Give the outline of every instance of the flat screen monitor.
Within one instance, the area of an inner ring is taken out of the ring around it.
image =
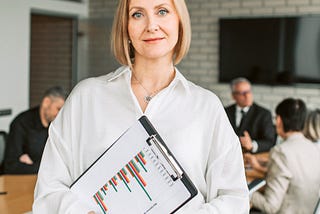
[[[234,78],[242,76],[247,78],[253,83],[275,85],[306,83],[320,83],[320,16],[303,16],[299,17],[284,17],[262,18],[223,18],[219,20],[219,82],[229,82]]]

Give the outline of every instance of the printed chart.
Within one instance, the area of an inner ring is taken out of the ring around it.
[[[154,201],[151,196],[155,197],[159,197],[159,193],[161,195],[160,189],[165,189],[173,185],[174,183],[168,172],[159,161],[154,154],[151,149],[144,148],[144,150],[140,152],[132,159],[111,178],[94,194],[93,199],[99,206],[103,214],[104,213],[108,213],[108,201],[109,199],[111,204],[115,198],[119,198],[115,194],[121,194],[123,201],[132,200],[132,195],[129,193],[137,192],[144,193],[146,203]],[[157,189],[155,190],[152,189],[152,185],[153,181],[157,181],[156,185]],[[126,191],[128,198],[123,195],[120,191]],[[158,171],[154,174],[150,174],[154,171]],[[164,182],[158,182],[161,178]],[[145,152],[147,155],[146,157]]]
[[[120,213],[140,214],[143,213],[170,213],[192,196],[185,184],[181,179],[182,170],[177,170],[177,165],[171,162],[174,160],[167,157],[165,148],[157,143],[155,139],[151,140],[149,135],[140,123],[137,123],[124,133],[91,167],[71,186],[71,190],[81,199],[85,202],[97,213],[107,214]]]

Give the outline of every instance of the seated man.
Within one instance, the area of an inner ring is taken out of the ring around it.
[[[247,79],[243,78],[236,78],[231,83],[232,96],[236,103],[227,107],[225,109],[231,124],[233,128],[239,137],[242,147],[245,152],[250,152],[255,153],[269,151],[275,144],[275,132],[270,111],[260,106],[253,102],[253,97],[251,89],[251,84]]]
[[[278,135],[284,139],[284,142],[275,146],[270,152],[269,164],[266,170],[256,161],[255,156],[251,156],[249,160],[253,168],[266,172],[266,186],[263,194],[259,192],[254,192],[251,199],[251,204],[260,210],[264,213],[313,213],[313,210],[318,200],[318,195],[320,187],[320,167],[315,167],[315,163],[320,163],[320,148],[318,144],[312,142],[304,136],[302,132],[306,115],[306,107],[303,101],[299,99],[287,98],[280,103],[276,108],[276,128]]]
[[[60,109],[63,106],[66,95],[63,89],[59,87],[52,87],[45,92],[40,105],[24,112],[20,113],[11,123],[6,145],[4,164],[4,174],[34,174],[38,172],[41,158],[48,135],[48,127],[50,122],[54,120]]]

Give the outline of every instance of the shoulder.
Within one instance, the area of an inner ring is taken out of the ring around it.
[[[20,124],[30,123],[32,121],[37,117],[39,117],[39,105],[28,110],[22,112],[17,115],[12,122],[11,125],[12,126]]]
[[[225,111],[221,101],[215,93],[209,90],[195,84],[189,81],[188,82],[188,87],[189,91],[184,103],[187,105],[189,110],[195,112],[199,116],[197,117],[202,118],[206,121],[209,117],[212,122],[214,121],[227,119]]]
[[[256,104],[258,103],[253,103],[252,108],[253,106],[254,110],[265,114],[271,114],[270,110],[266,109],[268,108],[262,107],[263,106]]]
[[[190,90],[190,94],[195,101],[200,103],[203,105],[212,105],[216,106],[217,104],[221,104],[221,102],[217,95],[213,92],[198,85],[190,81],[188,81],[188,85]]]
[[[303,136],[303,134],[296,134],[294,138],[291,137],[282,143],[275,146],[274,147],[273,149],[275,153],[281,154],[285,156],[292,156],[292,157],[296,156],[297,153],[301,153],[303,151],[310,151],[315,149],[313,148],[316,148],[315,144]]]
[[[104,75],[96,77],[92,77],[85,79],[81,81],[75,86],[70,95],[73,96],[75,96],[83,94],[90,94],[94,92],[96,90],[100,90],[109,85],[113,80],[119,76],[128,69],[126,66],[123,66],[114,71]]]

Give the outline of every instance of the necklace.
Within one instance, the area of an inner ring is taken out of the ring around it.
[[[133,77],[139,84],[144,90],[147,94],[144,97],[144,101],[147,103],[149,103],[154,96],[161,90],[161,88],[157,89],[152,92],[148,92],[150,91],[146,89],[143,85],[136,77],[134,73],[132,72]]]

